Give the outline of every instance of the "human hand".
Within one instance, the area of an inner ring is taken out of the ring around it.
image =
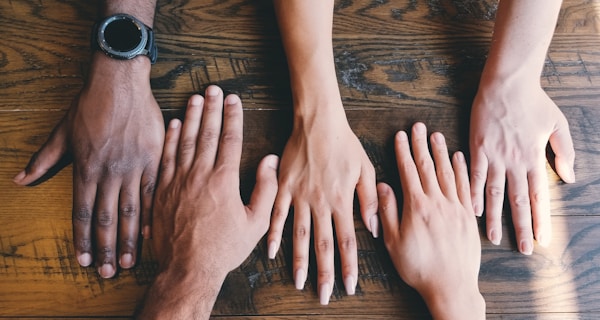
[[[239,171],[242,148],[242,126],[243,118],[241,101],[234,95],[227,96],[223,108],[223,93],[217,86],[209,86],[206,91],[206,100],[197,94],[190,98],[183,127],[177,118],[171,121],[166,136],[159,181],[156,192],[153,214],[154,222],[152,246],[159,263],[159,272],[156,282],[150,290],[141,318],[172,319],[198,317],[207,318],[227,273],[240,265],[251,252],[268,228],[271,211],[277,191],[277,157],[272,155],[266,157],[259,163],[255,188],[248,206],[244,206],[240,197],[239,184]]]
[[[570,183],[575,181],[574,169],[574,150],[567,121],[560,110],[539,85],[531,85],[507,82],[501,85],[493,85],[483,82],[473,104],[470,128],[471,172],[471,193],[475,214],[481,215],[484,208],[484,193],[488,240],[499,245],[502,235],[501,218],[504,199],[505,181],[509,184],[507,190],[519,252],[530,255],[533,251],[533,237],[541,245],[548,245],[552,237],[551,232],[549,195],[546,168],[546,147],[549,141],[555,155],[556,171],[563,181]]]
[[[321,115],[310,122],[297,121],[283,153],[280,171],[279,182],[280,187],[275,203],[268,240],[268,253],[270,258],[274,258],[280,243],[284,224],[292,204],[294,208],[293,245],[293,266],[296,289],[303,289],[308,269],[311,220],[314,226],[314,239],[318,271],[318,291],[321,304],[328,304],[334,282],[334,244],[332,222],[333,218],[341,258],[342,274],[346,291],[350,295],[354,293],[358,275],[357,250],[353,214],[353,201],[355,188],[357,192],[363,221],[375,238],[378,230],[377,215],[377,200],[374,169],[367,155],[346,121],[342,106],[328,110],[336,110],[330,115]]]
[[[26,168],[14,178],[15,184],[28,185],[43,176],[67,154],[73,157],[73,208],[72,212],[75,253],[81,266],[90,266],[94,252],[99,274],[108,279],[115,275],[117,254],[121,268],[129,268],[135,266],[138,239],[140,232],[140,214],[145,237],[150,235],[150,212],[164,136],[164,125],[161,111],[152,94],[150,84],[150,62],[145,56],[126,61],[120,61],[109,58],[100,53],[96,53],[92,62],[91,71],[88,81],[80,93],[74,100],[65,116],[57,125],[44,145],[34,154]]]
[[[431,145],[434,161],[430,156],[425,125],[417,122],[412,128],[412,143],[413,159],[406,133],[402,131],[397,133],[395,141],[396,155],[404,199],[401,222],[398,214],[397,203],[392,188],[384,183],[378,183],[379,208],[382,221],[384,241],[396,269],[403,280],[421,294],[435,319],[454,319],[483,318],[485,314],[485,304],[478,288],[478,274],[480,265],[481,249],[477,223],[472,210],[466,162],[461,152],[456,152],[450,162],[444,136],[435,132],[431,136]]]

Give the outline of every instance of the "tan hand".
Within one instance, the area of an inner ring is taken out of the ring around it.
[[[575,154],[567,120],[557,106],[539,86],[530,86],[519,83],[508,87],[487,87],[483,84],[474,102],[471,118],[470,138],[471,160],[471,193],[475,214],[481,215],[484,209],[484,193],[487,228],[487,237],[493,244],[499,244],[502,236],[501,216],[506,181],[508,185],[507,191],[519,250],[524,254],[532,254],[534,233],[539,244],[548,245],[552,236],[551,231],[549,194],[546,167],[546,147],[549,141],[555,155],[556,171],[565,182],[571,183],[575,181],[575,176],[573,171]]]

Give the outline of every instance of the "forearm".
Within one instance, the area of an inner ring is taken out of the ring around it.
[[[102,17],[119,13],[125,13],[134,16],[148,26],[152,28],[155,14],[156,0],[106,0],[101,2],[101,13]]]
[[[335,69],[332,41],[333,8],[334,4],[333,0],[274,0],[275,7],[280,29],[289,67],[291,84],[296,114],[311,114],[315,112],[324,111],[323,108],[341,108],[341,101]]]
[[[202,272],[199,267],[198,270],[191,269],[187,272],[183,271],[179,268],[171,268],[160,273],[153,284],[148,290],[145,301],[141,310],[136,316],[136,319],[209,319],[213,307],[225,277],[225,275],[212,274],[207,272]]]
[[[90,67],[90,74],[87,85],[92,91],[96,92],[98,88],[104,88],[113,95],[117,92],[130,92],[131,96],[144,94],[148,94],[151,66],[150,59],[141,55],[129,60],[121,60],[109,57],[99,50],[92,51],[92,61]],[[132,15],[146,25],[152,28],[154,19],[156,0],[137,0],[133,1],[125,0],[108,0],[100,2],[99,18],[103,18],[113,14],[122,13]],[[139,90],[144,90],[144,93],[135,92]]]
[[[547,51],[554,32],[562,0],[529,0],[525,1],[515,0],[501,0],[499,4],[492,42],[487,62],[483,72],[482,81],[498,81],[503,82],[515,78],[538,81],[543,67]]]

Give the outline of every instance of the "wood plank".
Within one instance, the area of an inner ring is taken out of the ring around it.
[[[139,265],[111,280],[100,279],[93,268],[80,268],[73,255],[71,229],[71,170],[69,166],[44,184],[30,188],[15,187],[10,180],[43,142],[83,84],[89,63],[89,29],[96,16],[95,2],[67,1],[0,1],[0,121],[0,318],[27,317],[128,318],[156,273],[156,264],[146,242]],[[390,1],[338,0],[335,8],[334,41],[338,79],[350,123],[377,169],[378,180],[390,181],[399,191],[391,141],[396,130],[409,128],[416,121],[424,121],[430,129],[444,132],[452,151],[467,148],[469,110],[490,41],[497,0],[462,1],[401,0]],[[551,248],[537,248],[532,258],[518,254],[508,213],[504,211],[504,238],[500,246],[493,246],[484,238],[480,282],[491,319],[595,319],[600,311],[600,278],[597,240],[600,226],[600,161],[600,109],[597,105],[600,95],[600,1],[565,0],[540,82],[569,120],[577,154],[576,164],[577,184],[563,185],[548,166],[554,231]],[[240,94],[245,104],[245,141],[241,172],[243,197],[247,199],[253,184],[256,164],[267,152],[280,154],[291,129],[291,97],[285,62],[271,0],[228,0],[220,1],[160,1],[155,23],[160,51],[159,62],[153,67],[151,84],[166,118],[180,116],[188,96],[213,82],[222,85],[226,91]],[[429,318],[421,298],[398,278],[380,239],[372,240],[355,211],[359,253],[359,278],[356,296],[346,297],[342,281],[337,278],[330,306],[319,306],[312,271],[305,290],[295,291],[291,274],[291,237],[288,222],[281,250],[274,261],[266,259],[264,240],[245,263],[228,277],[214,309],[214,319],[348,319]],[[479,220],[482,237],[485,220]]]
[[[0,112],[0,141],[11,142],[10,147],[1,149],[0,176],[1,203],[0,250],[2,258],[0,262],[0,299],[7,307],[0,309],[0,315],[42,315],[50,313],[74,316],[95,315],[125,316],[130,314],[154,275],[155,264],[147,249],[141,264],[131,271],[122,271],[117,279],[109,280],[100,279],[93,268],[79,268],[73,255],[70,219],[70,167],[45,184],[32,188],[19,188],[12,186],[10,180],[51,127],[53,120],[60,119],[61,111],[51,112]],[[488,302],[488,313],[508,314],[533,310],[544,312],[587,312],[598,311],[596,302],[600,293],[597,269],[596,235],[600,226],[600,215],[597,197],[600,171],[595,167],[581,167],[585,171],[578,184],[558,186],[555,178],[552,182],[554,213],[570,213],[569,217],[555,216],[553,243],[550,249],[537,248],[534,257],[524,257],[517,253],[508,221],[505,225],[505,239],[500,247],[494,247],[484,240],[481,276],[481,288]],[[319,307],[315,287],[316,278],[312,274],[305,290],[301,292],[294,290],[290,272],[291,250],[291,236],[287,229],[281,251],[274,261],[267,260],[263,243],[245,264],[229,276],[215,308],[215,314],[283,315],[308,314],[340,315],[391,314],[424,315],[426,311],[418,295],[403,284],[396,275],[381,241],[371,239],[356,212],[360,274],[356,297],[346,297],[341,280],[337,278],[331,305],[326,308]],[[362,140],[378,170],[380,179],[395,181],[390,141],[394,131],[399,128],[408,128],[414,119],[431,122],[433,128],[444,129],[452,150],[460,144],[459,131],[452,119],[457,119],[451,109],[443,109],[428,113],[413,109],[409,116],[384,110],[377,114],[364,111],[348,111],[351,124]],[[242,172],[245,194],[249,193],[254,169],[259,158],[270,150],[276,151],[285,141],[285,135],[274,136],[269,133],[285,131],[281,124],[285,111],[246,111],[246,146]],[[592,164],[595,153],[579,156],[586,164]],[[598,127],[592,127],[590,132],[579,134],[589,137]],[[597,141],[582,149],[587,150],[598,145]],[[31,307],[22,309],[22,302]],[[574,126],[573,131],[578,132],[580,126]]]

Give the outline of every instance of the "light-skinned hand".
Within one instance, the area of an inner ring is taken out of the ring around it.
[[[534,247],[534,235],[539,245],[548,246],[552,237],[550,202],[546,165],[546,147],[549,142],[556,156],[555,163],[556,171],[565,182],[571,183],[575,181],[574,166],[575,154],[567,120],[560,110],[538,84],[530,85],[520,82],[515,83],[505,82],[504,86],[488,86],[483,82],[473,105],[470,128],[471,170],[471,193],[475,214],[481,215],[485,207],[488,239],[495,244],[499,244],[502,237],[502,209],[505,197],[505,184],[510,205],[519,251],[524,254],[532,254]]]
[[[454,153],[451,165],[444,137],[441,133],[432,133],[431,140],[432,159],[428,148],[426,126],[422,123],[416,123],[412,129],[412,156],[407,134],[402,131],[398,132],[395,139],[395,149],[403,195],[403,206],[401,218],[398,214],[397,202],[391,187],[383,182],[378,184],[380,214],[382,221],[384,241],[396,269],[403,280],[421,294],[435,319],[481,319],[485,317],[485,304],[478,288],[478,276],[481,254],[481,247],[477,224],[471,205],[469,182],[465,158],[461,152]]]
[[[268,240],[270,258],[274,258],[277,251],[290,206],[294,207],[293,236],[293,267],[296,288],[300,290],[304,287],[309,267],[309,260],[311,221],[314,228],[314,241],[318,271],[317,284],[321,304],[328,304],[333,288],[335,274],[334,257],[334,235],[332,221],[335,225],[335,232],[340,253],[343,281],[348,294],[353,295],[358,278],[357,246],[353,214],[353,202],[355,189],[359,200],[361,214],[365,224],[376,238],[378,233],[377,202],[375,171],[360,142],[347,123],[341,105],[335,112],[342,111],[338,114],[331,115],[309,121],[310,127],[296,124],[282,156],[279,180],[279,191],[275,204]]]

